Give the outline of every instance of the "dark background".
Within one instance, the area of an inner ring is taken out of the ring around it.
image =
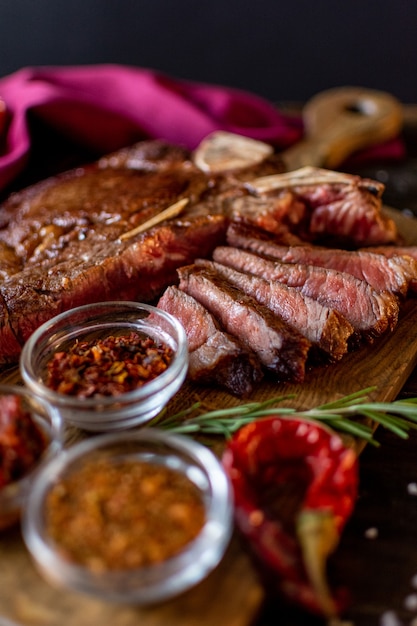
[[[275,101],[304,101],[321,90],[336,86],[353,85],[390,91],[404,102],[417,102],[417,6],[413,0],[350,0],[346,2],[331,0],[251,0],[213,0],[206,2],[198,0],[0,0],[0,77],[25,66],[81,64],[114,62],[161,70],[175,77],[243,88]]]

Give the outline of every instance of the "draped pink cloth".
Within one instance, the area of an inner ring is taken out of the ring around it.
[[[0,189],[9,184],[24,168],[31,148],[31,139],[29,113],[39,118],[50,127],[83,146],[103,153],[115,150],[143,138],[160,138],[192,149],[210,132],[220,129],[240,134],[270,143],[279,148],[284,148],[299,140],[303,134],[302,120],[285,115],[271,103],[253,94],[227,87],[177,80],[156,71],[127,66],[111,65],[95,65],[93,66],[24,68],[0,80],[0,98],[4,101],[7,112],[7,122],[0,140]]]

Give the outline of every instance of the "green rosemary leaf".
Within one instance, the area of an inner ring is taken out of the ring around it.
[[[202,403],[198,402],[174,415],[169,416],[163,411],[150,421],[149,425],[171,430],[182,434],[203,433],[227,437],[252,421],[273,415],[290,417],[296,415],[300,417],[325,423],[334,430],[347,433],[377,445],[373,437],[375,425],[380,425],[390,430],[401,438],[407,438],[409,429],[417,427],[417,398],[412,398],[390,402],[369,402],[369,394],[375,391],[376,387],[369,387],[338,399],[307,410],[299,410],[283,405],[286,400],[295,398],[295,394],[274,397],[260,402],[251,402],[231,407],[204,411]],[[373,427],[370,427],[359,420],[360,416],[372,420]]]
[[[310,419],[314,419],[320,421],[327,421],[333,419],[338,419],[341,417],[340,413],[323,411],[319,409],[311,409],[306,411],[300,412],[297,414]]]
[[[373,431],[364,425],[362,424],[340,418],[338,419],[334,419],[329,422],[328,425],[337,431],[343,432],[365,440],[368,442],[378,446],[379,444],[374,440],[373,435]]]
[[[407,430],[404,428],[405,424],[401,425],[399,421],[395,418],[383,413],[370,410],[364,410],[363,413],[364,416],[368,417],[377,423],[383,426],[400,437],[407,440],[408,436]]]
[[[339,399],[316,407],[319,410],[335,409],[349,406],[352,404],[357,403],[358,400],[367,399],[369,394],[376,389],[375,385],[350,394],[346,395]]]

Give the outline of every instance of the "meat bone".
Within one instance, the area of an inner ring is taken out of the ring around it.
[[[267,191],[300,184],[310,184],[328,182],[350,182],[350,178],[335,180],[332,173],[319,168],[333,169],[337,167],[351,154],[357,150],[388,140],[398,135],[403,125],[403,112],[401,104],[391,95],[384,92],[353,87],[343,87],[321,92],[310,100],[303,109],[302,114],[305,130],[304,139],[288,149],[281,154],[287,173],[262,177],[252,182],[253,188],[258,191]],[[254,165],[261,162],[273,153],[273,148],[266,143],[224,131],[215,131],[202,140],[192,156],[196,166],[208,173],[217,173]],[[122,235],[120,239],[127,239],[168,218],[180,214],[189,201],[186,199],[176,203],[144,224]]]
[[[389,140],[399,135],[403,125],[403,107],[394,96],[385,92],[357,87],[340,87],[321,92],[312,98],[303,108],[302,115],[305,131],[304,138],[281,154],[286,170],[290,171],[307,166],[334,169],[341,165],[346,158],[356,151]],[[221,131],[216,131],[203,140],[194,153],[194,161],[199,168],[208,172],[217,172],[256,164],[271,154],[273,149],[262,142]]]

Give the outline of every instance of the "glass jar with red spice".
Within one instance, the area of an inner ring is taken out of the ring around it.
[[[220,462],[210,449],[187,437],[147,427],[132,431],[93,436],[65,450],[40,473],[30,494],[23,521],[23,537],[39,571],[49,582],[110,601],[125,602],[144,605],[162,601],[179,594],[198,583],[214,569],[222,558],[229,542],[233,527],[233,503],[230,483]]]
[[[0,531],[18,522],[33,480],[37,473],[44,464],[61,450],[63,441],[63,433],[62,422],[56,414],[50,412],[49,407],[40,401],[22,386],[14,385],[0,385]]]
[[[172,316],[153,306],[134,302],[102,302],[75,308],[60,314],[45,323],[34,332],[23,347],[20,364],[22,378],[30,390],[52,406],[66,422],[88,431],[113,431],[143,424],[159,412],[182,385],[188,369],[188,347],[185,332],[181,324]]]

